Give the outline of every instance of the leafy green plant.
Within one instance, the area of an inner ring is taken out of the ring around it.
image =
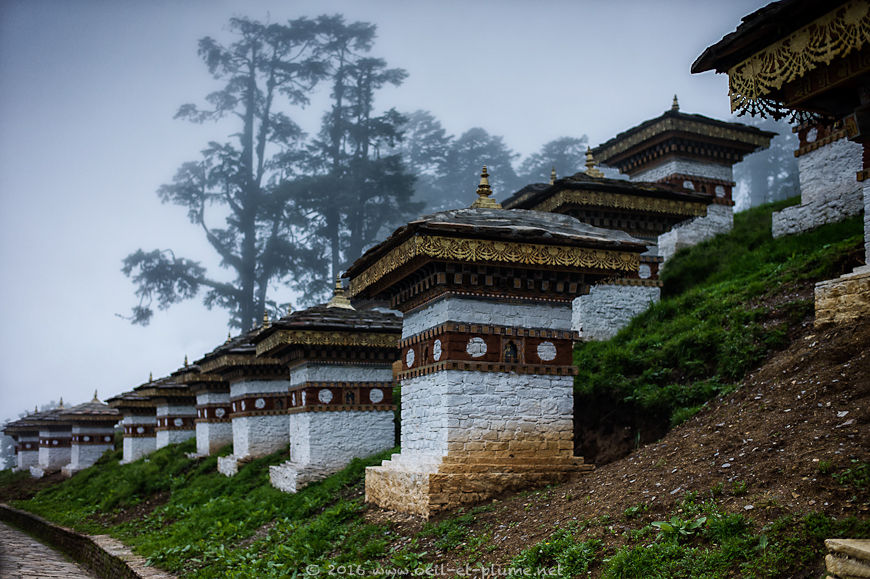
[[[669,521],[656,521],[651,523],[653,527],[658,528],[664,537],[677,539],[690,536],[696,533],[704,524],[707,520],[707,517],[702,517],[692,520],[684,520],[677,516],[673,516]]]
[[[601,542],[597,540],[577,541],[569,529],[560,529],[552,534],[548,539],[524,550],[511,561],[510,568],[528,570],[533,575],[542,572],[553,572],[557,574],[547,576],[573,577],[588,570],[601,546]]]

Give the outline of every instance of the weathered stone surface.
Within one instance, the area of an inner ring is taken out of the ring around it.
[[[693,218],[692,220],[676,225],[672,230],[658,236],[658,253],[664,260],[668,260],[680,249],[698,244],[719,234],[729,232],[733,227],[733,207],[725,205],[713,204],[708,206],[706,216]]]
[[[589,294],[576,298],[573,303],[572,327],[585,340],[608,340],[629,323],[632,318],[641,313],[660,300],[661,288],[654,286],[644,286],[601,284],[592,286]]]
[[[405,316],[401,338],[407,338],[448,321],[493,325],[507,325],[528,328],[537,328],[559,330],[568,330],[572,327],[570,319],[566,319],[564,305],[539,304],[515,304],[477,299],[453,298],[446,299],[442,298]]]
[[[870,578],[870,540],[864,539],[826,539],[825,544],[829,552],[825,559],[827,571],[839,579]]]
[[[854,324],[870,318],[870,266],[863,266],[850,273],[835,279],[817,283],[815,287],[815,327],[822,327],[833,324]]]
[[[662,180],[676,174],[689,175],[727,181],[733,181],[733,172],[731,166],[688,159],[671,159],[651,168],[638,172],[631,176],[631,181],[643,181],[654,182]]]
[[[801,192],[801,204],[787,208],[772,215],[772,236],[776,237],[808,231],[825,224],[840,221],[861,212],[864,205],[862,184],[856,180],[855,174],[863,168],[862,145],[842,138],[798,157],[798,163]]]
[[[123,440],[123,457],[122,464],[130,463],[156,450],[156,436],[140,437],[133,437],[125,436]],[[156,415],[131,415],[124,416],[122,424],[126,426],[128,425],[134,428],[137,426],[149,426],[153,428],[157,423]]]

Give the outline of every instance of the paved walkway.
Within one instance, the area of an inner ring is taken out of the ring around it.
[[[0,521],[0,576],[4,579],[22,579],[77,578],[94,579],[95,577],[76,564],[67,559],[64,555],[46,546],[30,536]]]

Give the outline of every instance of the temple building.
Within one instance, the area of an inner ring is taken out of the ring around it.
[[[729,232],[733,226],[733,165],[741,161],[745,155],[768,147],[775,133],[738,123],[722,121],[701,115],[681,112],[675,95],[672,107],[658,117],[646,121],[619,134],[593,150],[594,158],[604,165],[616,168],[635,182],[641,181],[672,184],[705,196],[709,203],[704,213],[658,234],[658,254],[666,260],[680,249],[694,245],[721,233]]]
[[[16,459],[13,470],[28,470],[32,466],[38,466],[39,448],[39,428],[30,418],[40,413],[35,408],[34,413],[14,421],[8,423],[2,428],[5,435],[12,437],[14,444],[14,452]]]
[[[619,277],[612,276],[593,286],[588,293],[577,298],[574,303],[572,328],[585,340],[605,340],[611,338],[634,317],[659,300],[661,283],[657,276],[662,259],[657,253],[657,238],[679,224],[705,215],[714,197],[668,183],[650,183],[606,178],[594,165],[592,154],[588,151],[586,171],[559,179],[553,174],[550,184],[531,184],[504,201],[505,209],[526,209],[564,214],[596,227],[623,231],[648,244],[649,250],[641,255],[638,269]]]
[[[35,478],[40,478],[47,474],[51,474],[59,471],[70,462],[72,435],[72,428],[70,422],[63,419],[61,414],[64,410],[62,397],[57,408],[35,414],[28,417],[29,422],[38,428],[39,442],[38,463],[29,467],[31,475]]]
[[[195,431],[197,446],[197,454],[201,456],[209,456],[233,441],[231,414],[230,391],[229,384],[219,375],[202,372],[198,365],[185,365],[184,369],[180,371],[176,377],[177,382],[187,385],[191,393],[196,396],[196,406]]]
[[[123,453],[122,464],[133,462],[156,450],[156,429],[157,421],[155,400],[135,389],[110,398],[106,401],[109,406],[118,410],[122,418],[121,422],[123,427]],[[153,381],[149,376],[149,382],[138,387],[146,386]]]
[[[230,412],[232,431],[233,455],[218,458],[218,471],[230,477],[238,472],[239,463],[276,452],[286,447],[290,441],[287,423],[286,393],[290,386],[287,369],[279,360],[265,356],[257,357],[254,339],[259,332],[268,327],[269,322],[267,317],[263,325],[234,338],[229,337],[225,343],[195,362],[202,372],[218,376],[229,384]]]
[[[290,461],[269,468],[272,486],[288,492],[295,492],[307,484],[343,469],[354,458],[368,456],[395,447],[395,406],[392,400],[393,381],[392,364],[399,356],[398,346],[402,324],[401,316],[373,309],[359,310],[352,307],[338,279],[333,298],[328,303],[290,314],[263,329],[254,339],[258,355],[280,360],[288,370],[290,388],[284,393],[287,412],[285,421],[290,443]]]
[[[401,343],[401,453],[366,471],[366,500],[383,507],[428,517],[459,506],[479,502],[500,493],[559,481],[592,468],[573,454],[573,363],[572,301],[603,278],[628,276],[637,271],[647,244],[620,231],[600,229],[565,215],[516,209],[504,210],[492,197],[485,167],[475,203],[468,209],[446,211],[419,218],[396,230],[388,239],[366,252],[347,270],[352,298],[384,299],[404,313]]]
[[[60,417],[71,424],[71,436],[70,459],[69,463],[62,467],[62,473],[66,476],[71,476],[77,472],[93,465],[106,451],[114,449],[114,428],[121,418],[119,411],[100,401],[96,391],[92,400],[61,412]]]
[[[156,430],[155,443],[156,449],[164,448],[170,444],[177,444],[195,437],[196,433],[195,419],[196,415],[196,397],[186,384],[177,381],[178,375],[186,373],[186,368],[181,368],[169,376],[153,381],[136,389],[141,394],[147,396],[155,403]]]
[[[864,214],[865,264],[870,256],[870,151],[870,1],[860,0],[819,2],[811,0],[783,0],[769,5],[745,17],[736,30],[705,50],[692,66],[693,74],[713,70],[728,75],[732,111],[754,115],[789,116],[801,123],[798,127],[801,143],[798,160],[808,156],[801,178],[802,207],[782,212],[774,226],[778,234],[809,228],[854,211],[850,201],[854,182],[860,184]],[[852,323],[870,314],[870,266],[865,265],[838,279],[817,283],[815,294],[816,324]],[[856,145],[861,147],[861,166],[856,168]],[[793,227],[786,222],[796,220],[802,223],[801,227]],[[817,159],[808,158],[818,152]]]

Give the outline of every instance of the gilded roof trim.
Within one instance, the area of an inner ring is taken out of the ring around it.
[[[866,0],[852,0],[843,6],[831,11],[782,39],[760,50],[728,70],[731,110],[743,113],[772,112],[777,105],[764,97],[781,89],[783,85],[802,77],[809,72],[822,65],[829,65],[834,58],[846,56],[854,50],[859,50],[870,41],[870,3]]]
[[[328,346],[398,348],[400,333],[349,332],[333,331],[287,330],[279,330],[257,344],[257,355],[263,355],[285,346],[299,345],[304,346]]]
[[[446,237],[430,235],[415,235],[387,253],[350,281],[350,295],[355,296],[387,275],[417,257],[474,263],[504,263],[522,265],[538,265],[631,271],[636,271],[639,266],[639,253],[606,249],[594,249],[574,246],[554,245]]]
[[[565,205],[583,205],[621,209],[625,209],[656,213],[685,216],[704,216],[707,212],[707,205],[702,202],[693,202],[610,193],[569,189],[559,191],[530,208],[539,211],[552,212]]]

